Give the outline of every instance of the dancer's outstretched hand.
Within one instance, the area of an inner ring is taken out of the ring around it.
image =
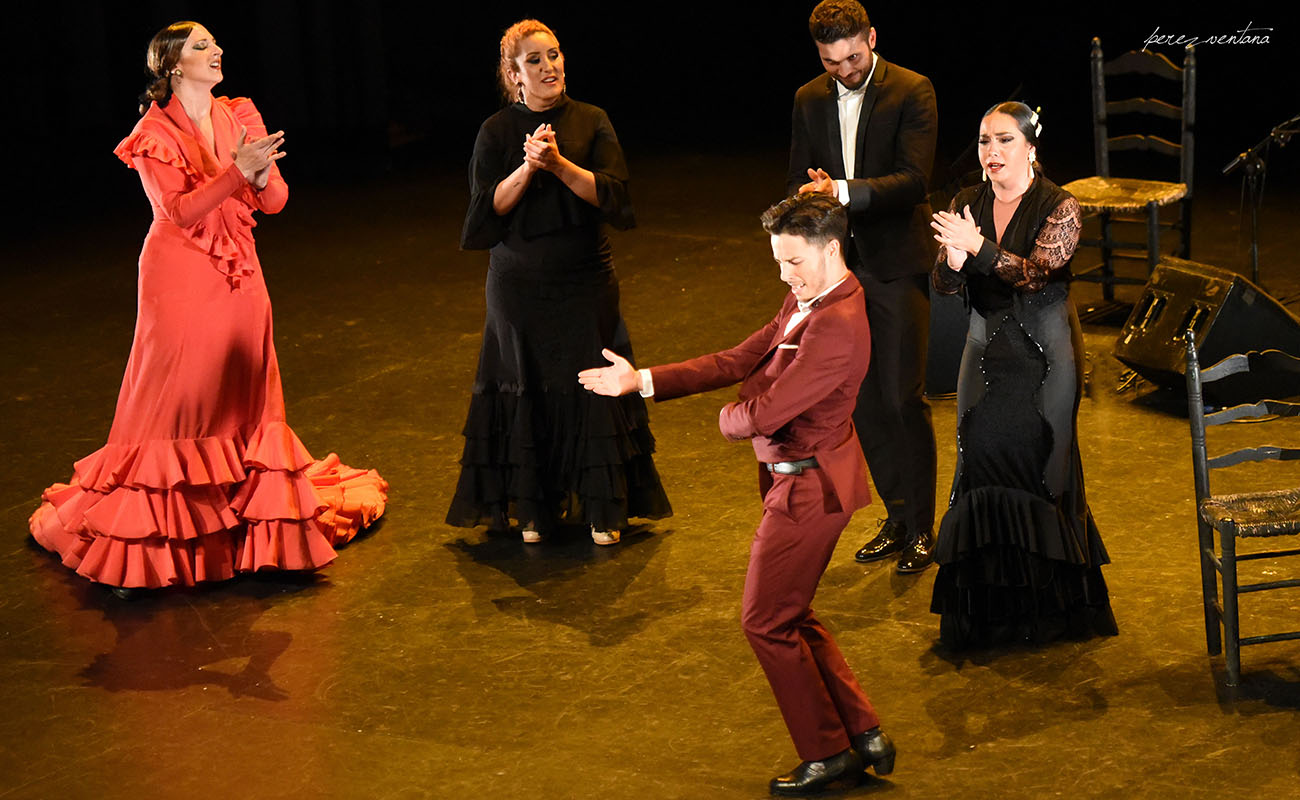
[[[609,349],[602,349],[602,355],[610,362],[610,366],[587,369],[579,372],[579,382],[584,388],[597,394],[609,396],[618,396],[641,390],[641,381],[639,372],[625,359]]]

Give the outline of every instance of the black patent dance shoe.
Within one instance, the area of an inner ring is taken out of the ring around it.
[[[882,559],[903,549],[907,541],[906,529],[903,525],[887,518],[881,522],[877,535],[856,552],[854,558],[861,563],[868,563]]]
[[[112,594],[119,599],[125,601],[129,601],[140,596],[139,590],[129,587],[113,586],[109,587]]]
[[[850,748],[825,760],[802,762],[789,773],[772,779],[769,785],[771,794],[779,796],[804,796],[818,793],[832,785],[841,782],[856,785],[861,778],[863,770],[863,761],[854,748]]]
[[[876,727],[865,732],[851,737],[850,741],[853,749],[858,755],[863,763],[863,770],[874,769],[877,775],[882,776],[890,774],[893,770],[896,756],[896,749],[889,736]]]
[[[903,548],[897,566],[897,572],[904,574],[922,572],[930,566],[933,561],[934,535],[928,532],[922,535],[909,537],[907,543]]]

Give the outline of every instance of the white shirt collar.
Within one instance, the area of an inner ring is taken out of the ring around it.
[[[806,302],[802,301],[797,301],[798,310],[802,312],[810,310],[831,292],[840,285],[847,279],[847,275],[815,297]]]

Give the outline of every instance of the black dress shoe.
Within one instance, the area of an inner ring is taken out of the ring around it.
[[[853,736],[850,740],[854,751],[858,754],[864,765],[863,770],[874,768],[877,775],[884,776],[893,771],[896,754],[896,749],[890,737],[877,727],[863,733]]]
[[[903,548],[896,568],[899,573],[914,573],[924,571],[933,561],[934,538],[932,533],[926,532],[924,535],[909,537],[907,544]]]
[[[822,761],[804,761],[789,773],[772,779],[769,786],[772,795],[791,796],[800,796],[814,794],[837,782],[848,781],[856,784],[860,778],[863,771],[863,763],[854,747]]]
[[[862,563],[867,563],[882,559],[896,552],[902,550],[907,540],[906,531],[903,525],[887,519],[881,522],[878,534],[859,550],[855,553],[855,560]]]

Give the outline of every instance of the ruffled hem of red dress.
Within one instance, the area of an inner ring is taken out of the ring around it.
[[[237,573],[264,570],[313,570],[326,566],[336,558],[335,547],[344,544],[384,513],[388,485],[376,471],[348,467],[334,454],[315,462],[288,426],[281,422],[261,426],[244,444],[239,437],[149,442],[131,446],[109,445],[79,462],[72,483],[50,486],[28,524],[35,541],[60,556],[64,564],[90,580],[115,586],[153,588],[229,579]]]
[[[295,472],[302,471],[313,463],[313,458],[289,426],[284,421],[272,421],[259,426],[247,440],[237,432],[229,436],[158,440],[120,444],[110,443],[74,464],[74,484],[104,493],[118,487],[166,489],[182,486],[228,485],[243,482],[248,476],[248,466],[263,470]]]

